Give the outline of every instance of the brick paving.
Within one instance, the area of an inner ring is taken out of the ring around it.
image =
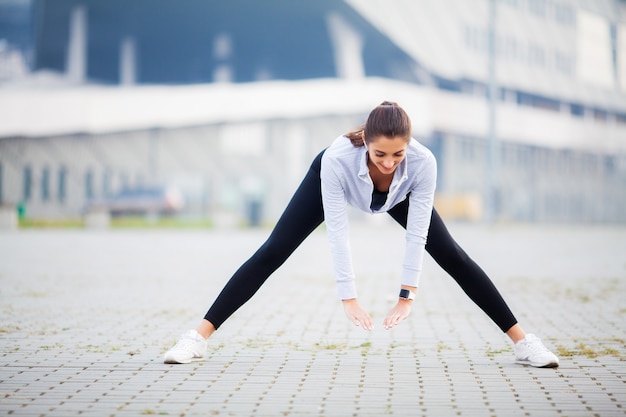
[[[350,325],[336,297],[324,230],[316,231],[246,306],[239,310],[212,338],[205,360],[187,365],[163,365],[162,356],[184,330],[195,327],[230,275],[266,238],[268,230],[164,231],[35,231],[0,232],[0,332],[2,352],[0,370],[0,414],[14,416],[383,416],[626,416],[626,233],[625,227],[542,226],[450,224],[453,234],[494,280],[524,328],[540,336],[562,359],[558,369],[537,369],[514,364],[511,343],[497,328],[428,257],[412,316],[395,329],[385,331],[380,323],[396,298],[404,241],[401,229],[382,220],[373,224],[354,224],[352,242],[360,301],[378,324],[370,333]]]

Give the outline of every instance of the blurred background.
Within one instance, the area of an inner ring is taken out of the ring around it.
[[[0,227],[11,228],[36,224],[71,224],[105,227],[133,218],[154,223],[165,221],[211,226],[255,226],[275,223],[315,155],[340,135],[362,124],[370,110],[384,100],[396,101],[407,110],[413,121],[414,137],[430,148],[438,159],[437,208],[446,219],[487,222],[626,223],[626,0],[229,0],[0,0]]]

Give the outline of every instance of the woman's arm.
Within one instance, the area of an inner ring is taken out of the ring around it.
[[[349,240],[349,225],[347,211],[347,202],[344,190],[337,172],[333,169],[332,160],[325,164],[323,159],[321,175],[322,196],[327,233],[333,262],[334,271],[339,297],[342,302],[346,316],[354,325],[359,326],[366,330],[370,330],[374,327],[371,317],[358,303]]]
[[[406,244],[401,283],[401,289],[406,289],[412,292],[416,292],[419,282],[432,209],[436,184],[436,161],[430,153],[428,158],[421,165],[422,170],[418,173],[416,185],[411,191],[406,231]],[[409,299],[398,298],[398,302],[389,312],[383,322],[385,329],[390,329],[408,317],[412,308],[413,300]]]
[[[432,210],[437,176],[437,170],[436,161],[433,155],[429,154],[429,158],[423,161],[418,177],[419,179],[410,194],[406,233],[406,243],[401,284],[412,287],[418,287],[420,277]]]
[[[357,298],[349,239],[349,228],[346,197],[339,177],[333,168],[332,161],[327,161],[322,159],[321,181],[322,197],[325,221],[330,249],[333,261],[333,268],[340,300]]]

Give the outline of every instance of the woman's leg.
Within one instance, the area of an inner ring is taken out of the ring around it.
[[[302,242],[323,220],[320,177],[322,151],[314,160],[309,170],[266,242],[256,251],[254,255],[239,268],[231,278],[216,299],[195,331],[191,330],[182,335],[175,346],[168,350],[164,356],[164,362],[170,364],[181,364],[203,359],[207,345],[207,340],[224,321],[253,296],[270,275],[289,257]]]
[[[323,221],[323,212],[321,195],[320,172],[322,152],[316,157],[304,179],[295,193],[266,242],[239,268],[228,282],[204,317],[205,319],[197,331],[206,338],[238,309],[253,296],[270,275],[284,263],[287,259],[312,231],[316,229]]]
[[[484,272],[463,250],[452,238],[437,212],[433,209],[427,238],[426,249],[439,265],[452,276],[465,292],[500,328],[514,342],[513,349],[517,363],[537,367],[559,367],[558,357],[545,347],[539,338],[531,334],[526,334],[517,321],[492,282]],[[404,201],[391,209],[388,213],[406,229],[408,209],[408,198]]]
[[[448,231],[438,213],[433,208],[426,246],[426,250],[441,267],[454,278],[468,296],[505,332],[511,337],[514,342],[524,337],[524,333],[519,326],[516,319],[493,283],[486,274],[465,252],[454,240]],[[389,213],[399,224],[406,228],[409,202],[408,198],[392,208]]]

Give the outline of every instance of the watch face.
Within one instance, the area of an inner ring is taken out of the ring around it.
[[[413,300],[415,296],[410,290],[405,289],[401,289],[399,296],[400,298],[408,300]]]

